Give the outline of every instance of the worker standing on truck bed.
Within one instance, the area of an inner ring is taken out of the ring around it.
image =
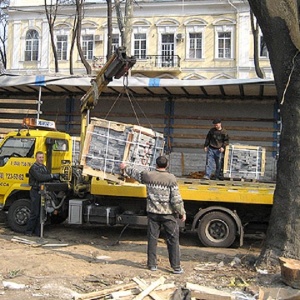
[[[204,145],[204,149],[206,153],[206,163],[205,174],[203,178],[208,180],[211,179],[212,172],[215,164],[215,174],[214,179],[219,180],[223,180],[223,169],[222,171],[223,157],[226,147],[229,143],[229,137],[226,130],[222,126],[220,119],[216,119],[212,121],[214,127],[210,129],[206,137]]]
[[[180,262],[179,231],[179,226],[177,220],[179,215],[180,220],[184,222],[186,219],[186,214],[183,201],[180,194],[175,176],[166,171],[168,161],[165,156],[159,156],[156,160],[156,170],[152,171],[140,171],[128,166],[124,163],[121,163],[120,168],[122,170],[124,169],[129,176],[146,185],[147,189],[147,200],[148,232],[147,265],[149,270],[153,271],[157,271],[157,242],[159,237],[161,226],[164,228],[166,235],[166,239],[170,265],[171,265],[174,274],[179,274],[183,273]]]
[[[59,179],[59,174],[51,174],[44,164],[44,156],[43,152],[39,151],[36,154],[36,160],[34,164],[30,167],[29,172],[29,184],[31,187],[30,193],[31,203],[31,207],[30,216],[25,234],[28,235],[35,235],[40,236],[40,208],[41,204],[40,185],[42,182],[46,182],[50,181],[54,179]]]

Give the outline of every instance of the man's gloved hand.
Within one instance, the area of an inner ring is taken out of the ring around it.
[[[60,174],[51,174],[52,178],[55,180],[59,180],[60,178]]]

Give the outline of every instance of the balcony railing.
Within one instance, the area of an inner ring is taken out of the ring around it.
[[[135,57],[137,58],[137,62],[133,68],[133,70],[160,70],[158,69],[165,70],[178,70],[180,67],[180,57],[177,55],[170,56],[162,55],[148,55],[144,57]],[[102,56],[98,56],[93,58],[92,67],[94,70],[99,69],[101,69],[106,62],[106,57]]]
[[[179,68],[180,66],[180,57],[177,55],[170,56],[160,55],[148,55],[144,57],[137,58],[137,62],[140,62],[141,64],[144,62],[147,64],[145,65],[149,65],[155,68]]]

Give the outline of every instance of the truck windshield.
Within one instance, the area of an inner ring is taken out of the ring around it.
[[[6,156],[25,157],[32,157],[34,153],[34,147],[35,139],[31,138],[10,138],[5,141],[0,150],[0,156]]]

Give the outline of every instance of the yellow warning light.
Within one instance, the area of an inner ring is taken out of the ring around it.
[[[56,130],[56,126],[54,121],[50,121],[41,119],[31,118],[24,118],[23,121],[22,126],[31,129],[41,129]]]

